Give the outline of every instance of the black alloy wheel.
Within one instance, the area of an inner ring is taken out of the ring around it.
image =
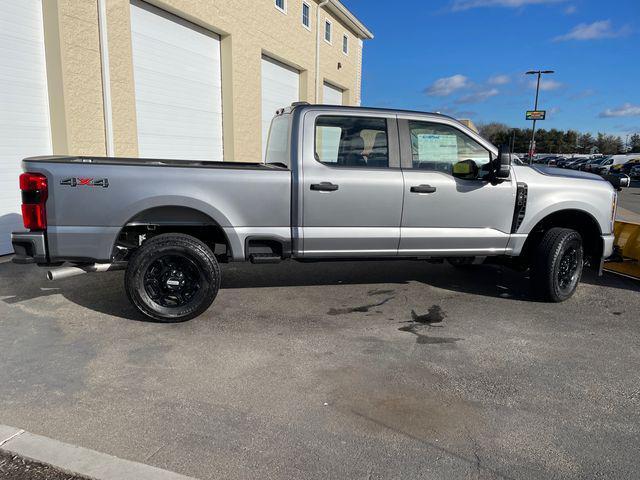
[[[216,259],[209,247],[197,238],[183,234],[162,234],[148,240],[131,256],[125,275],[125,289],[132,304],[144,315],[156,321],[165,322],[176,322],[188,320],[201,314],[210,306],[217,294],[220,284],[220,270]]]

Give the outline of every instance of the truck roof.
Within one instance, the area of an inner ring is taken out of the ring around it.
[[[412,115],[413,114],[434,116],[453,120],[459,123],[461,122],[459,120],[451,116],[435,112],[429,112],[404,109],[396,109],[380,107],[371,107],[353,106],[318,104],[312,104],[305,102],[293,102],[290,107],[286,107],[278,111],[277,114],[290,113],[296,110],[315,109],[322,108],[334,110],[337,109],[349,111],[381,112]]]

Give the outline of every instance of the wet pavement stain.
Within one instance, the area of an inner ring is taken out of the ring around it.
[[[369,312],[370,309],[381,306],[395,298],[396,297],[391,296],[377,303],[360,306],[354,307],[338,308],[340,309],[331,308],[326,314],[333,315],[340,315],[352,313],[363,312]]]
[[[425,328],[440,327],[442,325],[431,325],[434,323],[441,323],[446,318],[446,314],[439,305],[432,305],[426,314],[419,315],[413,309],[411,312],[411,320],[403,322],[409,324],[398,329],[398,330],[416,335],[416,343],[421,345],[430,344],[452,344],[464,339],[455,337],[434,337],[426,335],[420,332]]]
[[[446,317],[446,313],[444,313],[439,305],[432,305],[426,314],[418,315],[415,310],[411,310],[412,322],[426,325],[430,325],[434,323],[439,323],[443,321]]]

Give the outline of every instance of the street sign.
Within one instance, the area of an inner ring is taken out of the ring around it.
[[[546,112],[545,110],[535,110],[531,111],[526,111],[526,120],[545,120]]]

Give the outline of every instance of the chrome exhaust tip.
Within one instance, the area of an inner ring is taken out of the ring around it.
[[[122,262],[118,263],[101,263],[87,264],[51,269],[46,272],[46,278],[50,281],[59,280],[93,272],[102,272],[118,270],[122,270],[126,267],[126,263]]]

